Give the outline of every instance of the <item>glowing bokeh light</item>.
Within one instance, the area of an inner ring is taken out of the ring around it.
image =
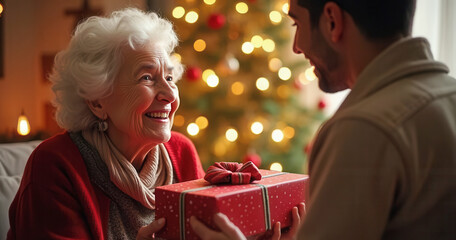
[[[272,140],[275,142],[281,142],[283,140],[284,136],[283,131],[279,129],[275,129],[275,131],[274,129],[271,135]]]
[[[177,53],[173,53],[171,56],[171,59],[175,61],[180,62],[182,61],[182,59],[181,55]]]
[[[278,96],[282,98],[283,99],[285,99],[289,97],[290,93],[290,89],[289,87],[285,85],[282,85],[277,88],[277,92]]]
[[[279,163],[275,162],[270,165],[270,170],[276,171],[280,171],[280,173],[283,169],[282,165]]]
[[[255,48],[259,48],[261,47],[263,42],[263,38],[262,37],[258,35],[254,35],[251,39],[251,42]]]
[[[282,16],[280,12],[276,11],[272,11],[269,13],[269,17],[271,21],[273,24],[277,24],[281,22],[282,20]]]
[[[284,128],[283,133],[284,131],[284,136],[289,139],[293,138],[295,134],[295,129],[289,126],[288,126]]]
[[[242,52],[246,54],[248,54],[252,53],[254,49],[254,45],[250,42],[244,42],[242,45]]]
[[[195,23],[198,19],[199,16],[198,15],[195,11],[189,11],[185,16],[185,21],[189,23]]]
[[[217,75],[213,74],[207,77],[207,85],[210,87],[214,88],[218,86],[219,82],[219,77]]]
[[[185,14],[185,10],[182,6],[178,6],[174,8],[172,12],[172,16],[177,19],[178,19],[182,18]]]
[[[277,72],[282,66],[282,61],[280,59],[276,58],[271,58],[273,59],[270,59],[268,66],[271,71],[273,72]]]
[[[238,13],[243,14],[247,13],[249,9],[247,4],[244,2],[240,2],[236,4],[235,8]]]
[[[174,122],[173,124],[178,127],[182,127],[185,123],[185,118],[181,115],[175,115],[174,118]]]
[[[202,75],[202,79],[206,82],[207,82],[207,78],[212,75],[215,75],[215,72],[211,69],[207,69],[203,71]]]
[[[256,84],[257,89],[262,90],[260,91],[264,91],[268,89],[269,87],[269,80],[263,77],[261,77],[257,79]]]
[[[208,125],[209,123],[207,118],[203,116],[199,116],[195,121],[195,122],[198,126],[201,129],[205,129]]]
[[[284,3],[282,6],[282,12],[288,15],[289,9],[289,4],[288,3]]]
[[[307,80],[312,81],[316,79],[317,79],[317,77],[314,72],[315,67],[313,66],[309,67],[309,68],[305,70],[305,76]]]
[[[238,133],[235,129],[231,128],[226,131],[225,136],[228,141],[232,142],[236,141],[238,137]]]
[[[217,1],[215,0],[204,0],[204,3],[208,5],[212,5]]]
[[[256,134],[257,135],[261,133],[262,133],[264,128],[262,123],[257,121],[253,123],[252,122],[251,129],[252,133]]]
[[[273,52],[275,48],[275,44],[273,40],[269,39],[265,39],[262,44],[262,47],[264,51],[269,52]]]
[[[193,46],[195,50],[195,51],[200,52],[204,51],[206,47],[206,42],[204,40],[200,39],[199,39],[195,41],[193,45]]]
[[[278,72],[278,75],[280,79],[286,81],[290,79],[291,77],[291,70],[289,68],[285,67],[281,67]]]
[[[199,128],[197,124],[195,123],[190,123],[187,127],[187,131],[189,135],[194,136],[196,136],[199,132],[200,129]]]
[[[237,81],[233,83],[231,87],[231,90],[234,95],[241,95],[244,91],[244,84],[241,82]]]

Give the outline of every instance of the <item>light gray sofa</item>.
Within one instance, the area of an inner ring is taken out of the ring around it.
[[[9,207],[17,192],[25,165],[31,153],[41,141],[37,139],[36,141],[13,143],[8,143],[0,144],[0,239],[6,239],[6,235],[9,228],[9,220],[8,213]]]

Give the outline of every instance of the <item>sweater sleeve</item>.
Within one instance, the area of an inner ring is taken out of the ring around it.
[[[73,165],[77,151],[74,146],[63,146],[59,143],[55,144],[43,144],[37,147],[28,160],[18,192],[10,208],[10,230],[6,239],[103,239],[103,231],[98,212],[98,204],[93,197],[93,193],[84,174],[85,170],[84,165]]]
[[[179,182],[187,181],[197,179],[204,177],[205,172],[203,170],[199,156],[195,147],[191,140],[182,134],[177,132],[172,132],[171,140],[164,144],[169,154]]]

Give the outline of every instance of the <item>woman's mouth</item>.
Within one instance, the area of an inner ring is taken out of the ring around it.
[[[156,119],[167,119],[169,115],[169,112],[149,112],[145,114],[146,117]]]

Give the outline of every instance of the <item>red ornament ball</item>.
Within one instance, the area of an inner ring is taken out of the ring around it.
[[[212,29],[216,30],[221,28],[225,25],[226,19],[224,15],[216,13],[212,14],[211,14],[208,19],[208,26]]]
[[[318,109],[322,110],[326,108],[326,102],[322,100],[320,100],[318,104]]]
[[[252,161],[257,167],[260,167],[262,161],[260,156],[254,153],[250,153],[248,154],[244,157],[242,162],[245,163],[250,162],[248,161]]]
[[[196,67],[188,67],[186,71],[186,77],[189,81],[194,82],[201,78],[201,76],[202,72],[200,68]]]

